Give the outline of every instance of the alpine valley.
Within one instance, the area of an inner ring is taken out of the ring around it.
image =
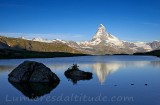
[[[86,54],[97,55],[116,54],[131,54],[139,52],[147,52],[160,49],[160,41],[146,42],[133,42],[123,41],[114,36],[106,31],[106,29],[101,23],[97,31],[93,37],[90,41],[79,42],[71,41],[67,41],[58,39],[50,40],[40,38],[26,39],[22,37],[20,38],[13,38],[1,36],[0,39],[0,49],[8,49],[33,51],[44,52],[64,52],[71,53]]]

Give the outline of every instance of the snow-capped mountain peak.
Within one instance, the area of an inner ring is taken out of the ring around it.
[[[110,36],[108,32],[107,32],[105,27],[101,24],[100,25],[95,35],[94,35],[92,40],[96,40],[98,38],[103,39],[101,40],[108,39],[109,35]]]
[[[91,41],[92,46],[93,44],[96,45],[100,43],[101,42],[106,43],[104,44],[109,43],[112,45],[116,45],[122,47],[123,47],[123,45],[122,41],[121,41],[116,37],[110,34],[106,31],[106,29],[103,24],[100,24],[100,25],[97,31],[93,37]]]
[[[101,23],[97,31],[93,37],[92,40],[93,41],[97,39],[106,40],[114,40],[118,41],[120,40],[116,37],[107,32],[105,26],[102,24]]]

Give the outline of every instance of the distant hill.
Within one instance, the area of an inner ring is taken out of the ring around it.
[[[61,43],[54,42],[52,43],[39,42],[37,41],[27,40],[19,38],[12,38],[1,36],[0,37],[0,59],[13,58],[42,58],[59,57],[63,57],[78,56],[82,56],[86,55],[81,52],[72,48],[65,44]]]
[[[81,54],[83,53],[79,51],[72,48],[65,44],[61,43],[48,43],[35,41],[22,39],[20,38],[12,38],[8,37],[0,36],[0,49],[4,49],[5,48],[15,50],[24,50],[29,51],[44,52],[64,52],[76,54]]]
[[[144,53],[134,53],[134,55],[150,55],[160,57],[160,50],[156,50],[152,51]]]

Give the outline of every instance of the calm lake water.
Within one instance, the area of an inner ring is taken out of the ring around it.
[[[9,105],[13,104],[28,105],[62,105],[60,104],[69,105],[67,104],[73,105],[77,104],[78,105],[84,104],[89,105],[87,104],[112,105],[160,105],[160,58],[151,56],[85,56],[83,57],[69,57],[63,58],[29,59],[18,59],[4,60],[0,60],[0,105]],[[51,87],[47,85],[41,84],[35,84],[29,85],[31,84],[19,85],[11,84],[8,80],[8,74],[17,66],[25,60],[37,61],[43,63],[50,68],[53,72],[57,74],[60,79],[60,83],[55,85]],[[65,77],[64,72],[68,68],[74,64],[75,63],[79,64],[79,69],[93,73],[93,78],[89,80],[84,80],[74,81],[70,80]]]

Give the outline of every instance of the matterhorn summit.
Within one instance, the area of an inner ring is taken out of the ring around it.
[[[101,40],[105,39],[109,39],[107,38],[111,36],[110,35],[106,30],[106,29],[103,24],[100,24],[100,25],[95,35],[94,35],[92,40],[94,40],[98,38],[103,39]]]
[[[97,42],[110,43],[112,45],[120,46],[123,47],[123,45],[122,41],[121,41],[116,37],[112,35],[107,32],[105,26],[102,24],[101,23],[97,31],[93,37],[91,41],[92,43]]]

